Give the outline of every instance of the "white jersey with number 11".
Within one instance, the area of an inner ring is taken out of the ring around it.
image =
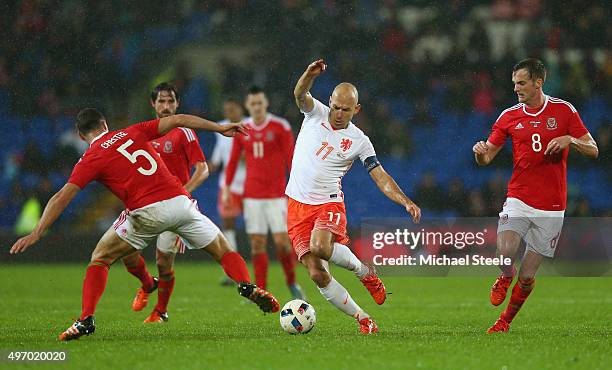
[[[341,190],[341,180],[350,168],[354,160],[358,158],[363,163],[365,159],[376,155],[370,139],[357,127],[351,121],[345,129],[335,130],[329,122],[330,108],[314,98],[314,109],[310,112],[303,112],[304,119],[296,142],[290,176],[286,191],[286,195],[299,202],[313,205],[343,201],[343,194]]]

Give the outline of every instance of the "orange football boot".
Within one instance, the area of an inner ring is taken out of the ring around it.
[[[247,283],[243,282],[238,285],[238,290],[239,294],[248,299],[254,303],[265,313],[274,313],[280,311],[280,305],[277,299],[269,292],[251,283]]]
[[[146,291],[143,287],[139,287],[137,291],[136,295],[132,303],[132,310],[137,312],[143,310],[147,306],[148,302],[148,298],[151,293],[157,289],[158,283],[158,278],[154,277],[154,284],[150,291]]]
[[[153,310],[151,314],[144,321],[144,323],[160,323],[167,322],[169,318],[168,313],[162,313],[156,310]]]
[[[378,305],[382,305],[385,301],[387,295],[385,286],[381,279],[377,276],[376,271],[374,267],[368,264],[370,271],[365,277],[360,280],[363,285],[364,285]]]
[[[490,294],[490,301],[492,305],[497,306],[504,302],[507,295],[507,292],[513,280],[513,277],[505,277],[501,274],[496,280],[491,289]]]
[[[510,324],[500,317],[495,323],[492,327],[490,327],[487,331],[488,334],[495,333],[499,333],[508,332],[509,330],[509,326]]]
[[[360,333],[365,334],[363,335],[377,334],[378,332],[378,328],[377,324],[370,318],[368,317],[360,320],[357,318],[356,320],[358,321],[360,328]]]

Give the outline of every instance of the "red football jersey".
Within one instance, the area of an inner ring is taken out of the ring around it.
[[[172,198],[181,195],[189,195],[184,189],[178,178],[172,175],[149,141],[161,137],[158,131],[159,119],[136,124],[124,129],[105,133],[96,138],[75,166],[68,182],[76,185],[82,189],[90,182],[96,180],[103,184],[123,202],[127,209],[137,209],[156,202]]]
[[[269,114],[265,122],[260,125],[254,125],[252,118],[248,118],[243,122],[250,128],[249,136],[240,135],[234,138],[231,153],[226,172],[225,185],[229,186],[233,180],[239,160],[243,152],[245,153],[246,176],[243,197],[248,198],[277,198],[285,196],[286,178],[290,170],[294,147],[294,139],[290,125],[285,119]]]
[[[578,138],[588,133],[576,109],[569,103],[557,98],[546,96],[543,106],[536,109],[530,109],[521,103],[503,111],[493,126],[491,134],[487,140],[497,146],[503,146],[507,137],[511,137],[513,153],[513,172],[509,183],[507,196],[519,199],[531,207],[542,210],[560,211],[566,209],[566,169],[569,147],[561,152],[554,155],[544,155],[548,143],[554,138],[566,135]]]
[[[204,162],[205,158],[194,130],[186,128],[175,128],[162,137],[152,140],[151,143],[153,147],[159,154],[171,173],[179,178],[179,179],[184,186],[190,180],[191,174],[190,170],[196,162]]]

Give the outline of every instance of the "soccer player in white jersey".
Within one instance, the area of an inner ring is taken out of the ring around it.
[[[222,171],[219,175],[219,187],[217,207],[220,216],[222,220],[222,226],[223,232],[229,242],[231,249],[235,251],[237,245],[235,225],[236,219],[242,212],[242,199],[246,174],[246,168],[243,159],[239,163],[233,180],[229,188],[229,202],[223,202],[222,191],[225,184],[225,169],[229,161],[233,141],[233,137],[227,137],[223,135],[215,133],[216,143],[211,158],[209,167],[213,173],[222,167]],[[244,119],[243,110],[241,102],[233,98],[227,98],[223,104],[223,113],[224,119],[218,123],[223,125],[232,122],[240,122]],[[224,276],[221,282],[222,285],[234,285],[234,281]]]
[[[328,301],[343,312],[356,319],[363,334],[378,333],[378,327],[372,319],[351,297],[345,288],[330,275],[328,261],[354,272],[378,304],[383,304],[386,298],[386,288],[371,265],[363,264],[346,245],[349,240],[346,229],[347,220],[341,184],[341,180],[356,158],[361,161],[378,187],[387,197],[405,208],[416,224],[420,221],[421,209],[406,196],[391,176],[387,174],[376,157],[375,151],[368,137],[350,121],[360,110],[357,88],[349,83],[340,83],[334,90],[329,100],[329,107],[312,97],[309,91],[316,77],[326,71],[326,65],[322,59],[310,64],[297,82],[294,91],[296,103],[305,117],[296,143],[290,176],[286,191],[289,198],[287,219],[289,236],[300,261],[306,267],[311,278]]]

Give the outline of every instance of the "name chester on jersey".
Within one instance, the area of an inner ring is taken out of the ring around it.
[[[124,132],[120,131],[121,132],[118,132],[109,139],[105,141],[101,144],[101,147],[105,149],[109,148],[111,146],[122,138],[123,138],[129,135],[128,134]]]

